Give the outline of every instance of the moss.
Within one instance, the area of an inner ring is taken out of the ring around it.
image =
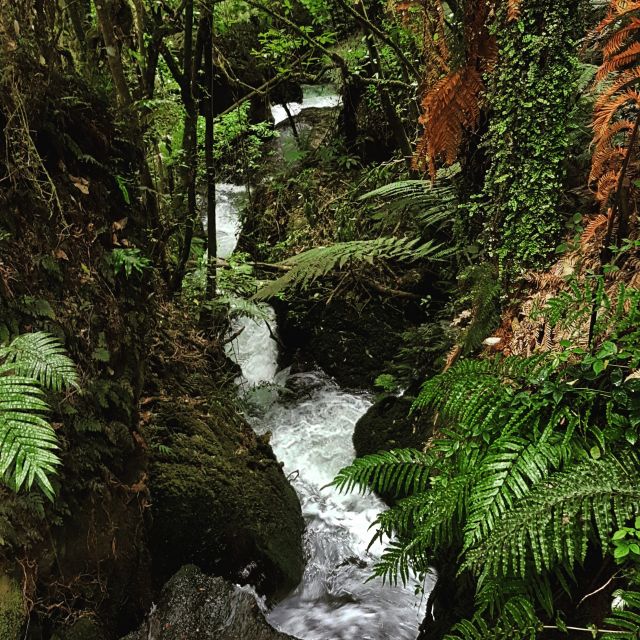
[[[21,589],[18,583],[13,579],[4,575],[0,577],[0,640],[19,640],[23,637],[21,631],[26,618],[25,613],[25,606]]]
[[[51,640],[104,640],[105,636],[98,623],[90,618],[81,618],[68,629],[61,630],[55,633]]]
[[[238,582],[255,584],[260,591],[270,596],[279,597],[297,585],[303,572],[302,535],[304,526],[297,496],[285,477],[268,444],[256,436],[240,416],[222,399],[203,407],[165,402],[159,407],[153,422],[145,431],[146,438],[163,444],[162,452],[153,455],[150,466],[150,478],[153,526],[151,533],[151,546],[157,578],[163,582],[183,564],[194,563],[206,571]]]

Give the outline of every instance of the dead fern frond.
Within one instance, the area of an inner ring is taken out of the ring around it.
[[[603,213],[608,210],[623,184],[623,176],[629,185],[638,175],[638,164],[632,161],[634,153],[633,147],[637,133],[636,121],[640,115],[640,17],[640,0],[611,0],[607,15],[595,30],[595,35],[606,41],[603,47],[603,61],[596,75],[595,83],[600,87],[600,94],[595,103],[593,120],[594,144],[590,181]]]
[[[522,0],[508,0],[507,13],[507,17],[510,22],[516,21],[520,18],[521,12],[521,8]]]
[[[464,61],[454,68],[448,69],[452,61],[446,42],[446,29],[442,0],[432,0],[423,4],[425,15],[425,40],[433,40],[437,45],[428,44],[443,71],[440,77],[427,81],[422,103],[423,114],[420,119],[424,132],[417,146],[413,167],[422,170],[427,169],[434,180],[439,159],[449,166],[456,161],[466,132],[474,130],[478,125],[481,109],[480,100],[484,90],[483,73],[491,68],[496,55],[495,38],[489,34],[486,23],[492,3],[481,0],[471,0],[466,4],[464,16],[464,56],[457,56]]]
[[[606,229],[609,218],[607,215],[599,214],[594,219],[589,222],[581,236],[581,249],[586,252],[589,244],[599,231]]]

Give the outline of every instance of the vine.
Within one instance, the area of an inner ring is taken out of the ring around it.
[[[503,275],[515,275],[527,269],[542,266],[558,242],[564,221],[558,213],[565,176],[565,158],[572,128],[571,116],[578,89],[580,66],[577,51],[578,40],[584,33],[589,3],[585,0],[572,0],[561,3],[551,0],[533,0],[522,5],[518,20],[510,19],[506,5],[502,4],[491,27],[497,38],[499,54],[497,66],[489,79],[488,94],[491,116],[483,144],[490,162],[481,192],[473,198],[469,210],[472,219],[480,214],[485,223],[486,244],[492,256],[498,259]]]

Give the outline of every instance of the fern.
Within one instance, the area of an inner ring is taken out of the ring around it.
[[[391,260],[401,262],[413,262],[421,259],[440,260],[451,254],[454,250],[445,248],[431,241],[420,245],[420,240],[389,237],[374,239],[337,243],[330,246],[313,248],[286,260],[281,265],[289,270],[281,277],[265,286],[255,294],[254,299],[263,300],[270,298],[290,288],[307,288],[317,280],[330,274],[335,270],[352,269],[357,265],[373,265],[377,261]]]
[[[572,565],[585,559],[588,543],[595,535],[605,549],[614,525],[623,526],[627,519],[640,511],[640,464],[637,458],[630,454],[622,461],[610,455],[598,460],[589,459],[564,471],[553,474],[542,483],[538,483],[514,508],[508,511],[481,543],[467,553],[463,568],[469,568],[482,578],[509,575],[525,577],[533,564],[539,573],[550,570],[561,564]]]
[[[64,348],[55,336],[42,332],[24,334],[16,337],[9,346],[0,349],[0,358],[4,358],[7,364],[11,364],[15,373],[34,378],[44,387],[59,393],[65,386],[78,387],[77,371],[73,362],[66,354]]]
[[[456,189],[451,180],[460,174],[460,166],[456,164],[452,167],[438,171],[438,181],[437,186],[426,180],[408,180],[391,183],[363,195],[358,199],[363,202],[373,201],[378,203],[371,218],[383,222],[386,227],[394,227],[405,219],[412,221],[421,229],[444,226],[454,223],[459,199]]]
[[[492,622],[486,620],[482,612],[477,613],[471,620],[464,620],[455,625],[450,634],[445,635],[444,640],[516,640],[535,639],[540,622],[530,601],[521,596],[515,596],[507,601],[503,606],[497,619]]]
[[[44,332],[20,335],[8,346],[0,349],[0,359],[4,361],[0,366],[0,475],[8,486],[17,491],[24,486],[31,488],[34,483],[52,500],[54,493],[49,477],[55,472],[60,460],[56,452],[58,445],[56,434],[46,418],[50,409],[44,397],[44,387],[58,392],[65,387],[78,385],[77,373],[72,362],[65,354],[63,348],[55,338]]]
[[[332,484],[341,491],[350,492],[357,488],[363,493],[368,490],[383,493],[392,492],[396,494],[422,491],[427,489],[430,471],[437,462],[431,455],[413,449],[402,449],[384,452],[357,459],[349,466],[340,471]]]
[[[611,616],[605,619],[604,623],[617,629],[614,631],[608,631],[606,637],[615,640],[638,640],[640,637],[640,612],[640,591],[632,591],[616,590],[613,595],[616,600],[617,604],[613,611]],[[630,608],[637,611],[630,610]]]

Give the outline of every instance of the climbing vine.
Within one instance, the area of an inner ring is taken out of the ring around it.
[[[580,75],[580,65],[577,53],[578,39],[584,35],[588,4],[585,0],[573,0],[561,3],[550,0],[535,0],[523,4],[517,20],[510,16],[506,5],[501,5],[491,26],[496,35],[499,54],[497,65],[489,80],[488,97],[491,113],[483,144],[490,162],[481,192],[475,196],[469,210],[472,218],[480,215],[485,222],[486,240],[493,257],[499,260],[503,273],[517,274],[526,268],[540,266],[556,246],[563,224],[559,211],[565,172],[564,162],[572,125],[570,118]]]

